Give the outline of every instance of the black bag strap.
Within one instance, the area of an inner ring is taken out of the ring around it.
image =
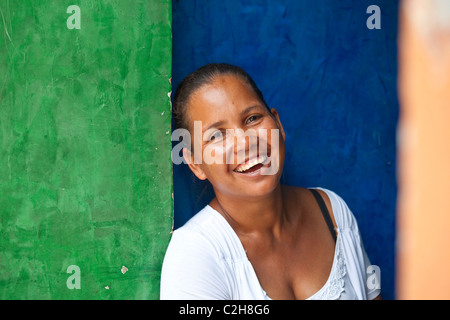
[[[323,216],[326,223],[335,242],[336,242],[337,238],[333,223],[329,212],[323,199],[317,190],[313,189],[308,189],[311,191],[315,198],[321,210]]]

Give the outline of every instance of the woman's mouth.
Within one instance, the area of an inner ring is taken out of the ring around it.
[[[247,174],[255,172],[262,168],[267,162],[268,158],[266,155],[262,155],[247,161],[244,163],[237,166],[233,171],[238,173]]]

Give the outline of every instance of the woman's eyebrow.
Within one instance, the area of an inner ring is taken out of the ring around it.
[[[257,105],[253,105],[248,107],[247,108],[240,112],[241,117],[242,116],[249,112],[253,109],[258,108],[258,106]]]
[[[224,120],[220,120],[210,125],[202,131],[204,132],[214,127],[218,127],[222,126],[227,122]],[[247,108],[240,112],[241,117],[242,116],[248,113],[252,110],[259,107],[258,105],[254,105],[247,107]]]
[[[214,127],[218,127],[224,125],[226,121],[222,120],[221,120],[219,121],[218,121],[210,125],[204,130],[202,131],[204,132]]]

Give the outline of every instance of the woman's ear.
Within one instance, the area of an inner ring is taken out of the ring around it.
[[[183,156],[190,169],[194,174],[195,176],[201,180],[205,180],[207,178],[204,172],[201,168],[200,165],[195,163],[194,160],[194,154],[187,148],[183,148]]]
[[[276,109],[275,108],[271,108],[271,112],[274,117],[281,132],[283,140],[285,141],[286,139],[285,132],[280,120],[279,115]]]

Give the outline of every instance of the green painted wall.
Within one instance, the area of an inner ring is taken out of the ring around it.
[[[171,90],[171,0],[0,0],[0,299],[158,299],[161,263],[170,237],[173,220],[170,101],[168,94]],[[80,29],[68,29],[67,21],[73,14],[65,12],[71,4],[80,7]],[[73,274],[66,272],[70,265],[78,265],[80,289],[69,289],[66,282]]]

